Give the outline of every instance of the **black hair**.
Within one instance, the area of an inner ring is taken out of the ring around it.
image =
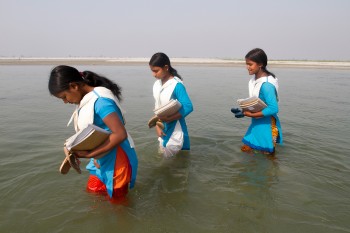
[[[166,54],[159,52],[157,53],[155,53],[151,58],[149,62],[149,65],[154,66],[161,67],[165,67],[163,66],[168,65],[170,74],[179,78],[182,80],[182,78],[178,73],[176,69],[175,69],[171,66],[169,57]]]
[[[54,68],[51,72],[48,85],[49,92],[53,95],[56,95],[61,92],[69,89],[69,83],[84,83],[90,86],[94,87],[101,86],[107,88],[112,91],[113,94],[120,100],[122,99],[121,92],[121,87],[117,84],[110,80],[91,71],[87,71],[79,72],[76,68],[69,66],[61,65]]]
[[[275,79],[275,75],[272,72],[268,71],[266,67],[267,65],[268,59],[266,54],[263,50],[259,48],[256,48],[250,51],[246,54],[245,59],[248,59],[262,65],[261,69],[269,75],[273,76]]]

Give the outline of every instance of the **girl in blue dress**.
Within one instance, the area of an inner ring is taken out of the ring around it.
[[[282,131],[280,122],[277,114],[279,110],[278,103],[278,81],[274,74],[268,71],[266,67],[268,59],[266,53],[261,49],[257,48],[250,51],[245,57],[247,69],[250,75],[255,75],[249,82],[249,97],[255,96],[260,98],[268,106],[259,112],[243,111],[244,116],[250,117],[252,118],[251,123],[242,141],[244,144],[241,148],[241,150],[247,152],[257,150],[265,154],[274,155],[276,143],[282,144]]]
[[[51,71],[48,88],[51,94],[56,97],[62,99],[64,103],[74,104],[77,106],[71,119],[74,120],[74,127],[76,132],[83,129],[89,124],[94,124],[110,132],[109,138],[100,146],[90,151],[82,151],[74,152],[74,155],[81,158],[88,158],[91,160],[86,167],[90,174],[87,186],[87,191],[107,194],[112,201],[117,201],[122,199],[126,196],[128,189],[133,187],[136,179],[137,169],[138,162],[132,139],[125,129],[124,112],[119,103],[121,96],[121,88],[115,83],[108,79],[90,71],[79,72],[76,68],[62,65],[56,67]]]
[[[163,53],[155,53],[150,60],[149,65],[154,77],[157,79],[153,86],[153,94],[155,101],[155,109],[165,105],[172,99],[177,99],[182,105],[178,112],[170,116],[163,117],[159,117],[164,124],[164,128],[162,128],[158,125],[156,125],[156,131],[158,138],[161,153],[167,158],[175,155],[181,150],[190,150],[190,142],[185,117],[189,115],[193,110],[192,103],[187,93],[181,77],[173,67],[171,66],[169,57]]]

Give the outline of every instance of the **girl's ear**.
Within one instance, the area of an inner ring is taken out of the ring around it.
[[[164,70],[169,71],[169,66],[167,65],[166,64],[163,68]]]
[[[70,83],[69,82],[69,86],[71,90],[78,90],[79,88],[79,84],[74,82]]]

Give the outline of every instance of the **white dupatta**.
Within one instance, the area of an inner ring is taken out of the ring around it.
[[[125,124],[125,120],[124,116],[125,112],[121,107],[119,102],[115,95],[112,92],[112,91],[104,87],[95,87],[94,90],[86,94],[80,102],[80,103],[76,108],[71,117],[67,125],[68,127],[73,120],[74,122],[74,128],[76,132],[87,127],[88,124],[93,124],[94,120],[94,106],[95,102],[99,97],[103,97],[111,99],[114,101],[120,110]],[[133,149],[134,145],[134,144],[132,139],[128,132],[127,134],[130,144]]]
[[[159,107],[163,106],[169,102],[177,83],[182,83],[182,81],[177,77],[173,77],[175,78],[169,79],[163,86],[161,80],[157,80],[154,84],[153,89],[153,94],[155,101],[155,108],[159,108]]]
[[[278,83],[278,79],[273,77],[274,76],[267,76],[256,79],[254,78],[256,77],[251,78],[248,84],[249,92],[249,97],[254,97],[252,96],[259,97],[260,90],[263,83],[268,82],[274,85],[276,89],[277,95],[277,100],[279,100],[278,90],[279,86]]]
[[[176,86],[178,82],[183,83],[178,77],[173,77],[175,78],[169,79],[163,86],[161,80],[157,80],[154,84],[153,89],[153,93],[155,101],[155,108],[159,108],[159,107],[163,106],[169,102]],[[180,151],[183,145],[184,139],[184,134],[182,130],[181,125],[179,121],[177,121],[174,130],[171,135],[165,147],[163,145],[163,141],[162,137],[158,137],[160,149],[166,159],[167,158],[172,157]]]

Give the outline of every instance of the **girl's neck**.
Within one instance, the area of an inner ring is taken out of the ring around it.
[[[94,90],[94,87],[87,85],[83,85],[81,90],[82,92],[82,96],[84,96],[90,92]]]
[[[168,80],[169,80],[173,78],[174,76],[170,74],[168,75],[161,80],[163,86]]]
[[[265,72],[261,70],[259,72],[255,74],[255,78],[256,80],[262,77],[266,77],[268,74]]]

